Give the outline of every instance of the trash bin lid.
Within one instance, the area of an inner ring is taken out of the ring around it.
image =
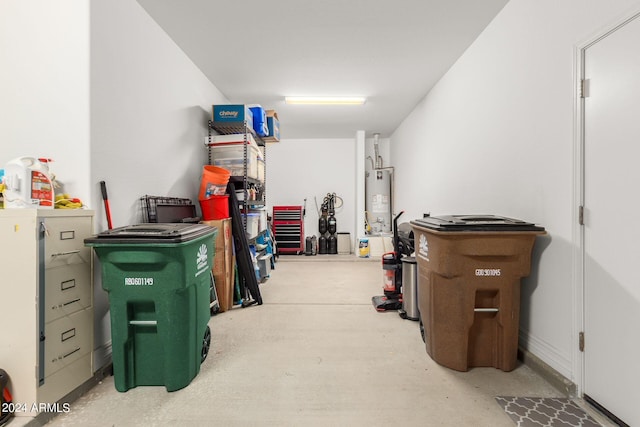
[[[196,239],[213,233],[216,228],[205,224],[171,223],[147,223],[143,224],[136,224],[104,231],[91,238],[85,239],[85,243],[181,243]]]
[[[443,231],[535,231],[540,232],[545,231],[544,227],[538,226],[532,223],[517,219],[493,215],[444,215],[442,216],[431,216],[411,221],[412,225]]]

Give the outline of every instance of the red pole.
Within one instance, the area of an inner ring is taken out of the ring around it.
[[[100,181],[101,190],[107,219],[108,227],[109,230],[113,229],[112,224],[111,215],[108,197],[107,194],[106,185],[105,181]]]

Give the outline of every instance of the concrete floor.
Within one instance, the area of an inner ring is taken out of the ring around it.
[[[426,353],[417,322],[401,319],[396,312],[377,313],[371,303],[371,297],[382,293],[382,272],[379,261],[362,260],[354,256],[281,256],[269,280],[260,286],[264,305],[234,309],[211,318],[212,348],[197,377],[184,389],[169,393],[162,387],[139,387],[122,394],[115,390],[112,377],[107,378],[71,405],[70,413],[56,416],[47,426],[237,426],[375,426],[389,424],[432,426],[515,426],[493,398],[500,395],[520,396],[562,397],[560,392],[523,364],[509,374],[493,368],[474,368],[465,373],[451,370],[434,363]]]

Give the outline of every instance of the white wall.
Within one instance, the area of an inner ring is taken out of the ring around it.
[[[97,232],[106,229],[107,225],[98,181],[105,180],[108,190],[114,227],[141,222],[139,198],[145,194],[191,198],[196,204],[202,167],[207,161],[207,153],[204,144],[212,104],[229,102],[134,0],[92,0],[91,7],[91,175],[92,202],[96,209]],[[96,344],[107,343],[110,334],[107,300],[98,280],[96,286]]]
[[[144,195],[186,197],[196,201],[202,167],[208,160],[203,138],[207,135],[207,122],[211,115],[211,104],[229,102],[186,56],[135,0],[93,0],[91,14],[91,143],[93,203],[100,206],[99,181],[104,180],[108,188],[114,227],[140,222],[139,198]],[[102,229],[107,228],[101,208],[98,217]]]
[[[574,170],[575,54],[575,47],[639,6],[637,1],[567,0],[561,2],[550,0],[511,0],[475,42],[407,118],[391,137],[391,153],[396,172],[396,202],[405,209],[409,217],[416,218],[429,211],[434,215],[452,213],[490,213],[522,218],[545,226],[549,235],[539,239],[534,251],[532,275],[522,283],[521,344],[574,382],[577,376],[577,338],[572,255],[575,242],[573,232],[576,219]]]
[[[52,2],[45,0],[3,0],[0,4],[0,112],[3,119],[0,128],[0,167],[13,158],[21,156],[54,158],[52,169],[69,193],[79,198],[96,211],[95,231],[101,231],[107,228],[99,187],[100,179],[107,182],[114,227],[140,222],[139,198],[146,194],[197,198],[201,170],[207,159],[204,143],[211,104],[228,101],[134,0],[63,0]],[[107,296],[97,279],[95,285],[95,316],[96,370],[108,359],[109,323]]]
[[[51,169],[65,186],[65,191],[83,199],[88,206],[96,210],[97,231],[106,227],[98,181],[105,180],[108,186],[114,227],[140,221],[138,199],[145,194],[178,196],[196,199],[202,165],[206,163],[207,155],[203,144],[212,103],[229,102],[134,0],[94,0],[89,3],[83,0],[64,0],[53,3],[45,0],[5,0],[0,3],[0,112],[4,118],[0,131],[0,167],[13,158],[21,156],[48,157],[54,160]]]
[[[64,185],[65,191],[88,202],[90,198],[89,123],[89,3],[82,0],[65,0],[53,2],[46,0],[1,0],[0,5],[0,147],[0,169],[11,159],[19,157],[45,157],[53,159],[50,169]]]
[[[358,177],[358,164],[362,164],[365,170],[371,169],[371,161],[367,160],[367,156],[374,158],[373,137],[363,138],[363,151],[358,153],[356,139],[324,139],[284,140],[278,143],[269,144],[267,148],[267,195],[270,215],[274,205],[303,205],[306,197],[305,235],[310,236],[318,233],[318,217],[314,196],[320,209],[323,198],[329,192],[336,192],[344,201],[344,207],[336,210],[339,232],[350,232],[353,250],[357,238],[364,236],[364,213],[358,221],[358,198],[362,198],[361,203],[364,212],[364,187],[359,194],[357,189],[359,179],[364,186],[364,173]],[[392,166],[390,160],[390,138],[379,138],[379,153],[383,158],[385,167]]]
[[[334,193],[343,199],[343,207],[336,209],[337,232],[349,232],[353,243],[355,236],[354,222],[356,205],[356,180],[354,174],[356,166],[356,150],[355,139],[287,139],[267,145],[267,169],[266,178],[267,200],[270,216],[274,205],[303,205],[306,197],[305,236],[318,235],[318,213],[314,199],[314,196],[319,210],[326,193]]]

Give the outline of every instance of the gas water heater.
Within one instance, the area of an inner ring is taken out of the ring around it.
[[[375,169],[366,172],[366,181],[365,186],[366,200],[365,207],[367,214],[367,221],[373,234],[380,233],[386,233],[391,231],[391,171],[383,169]]]
[[[366,219],[370,229],[370,234],[388,233],[391,232],[392,201],[392,181],[393,167],[383,167],[382,157],[378,153],[378,142],[379,134],[375,133],[374,138],[375,162],[372,162],[373,169],[366,170],[365,191],[366,202],[365,200]]]

